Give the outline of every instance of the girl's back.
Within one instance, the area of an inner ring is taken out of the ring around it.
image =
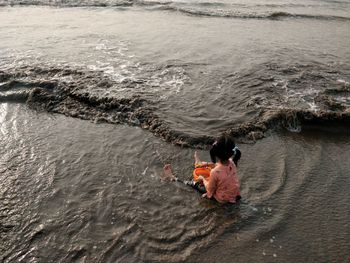
[[[214,197],[217,201],[222,202],[230,202],[235,203],[236,197],[240,195],[239,186],[240,188],[239,181],[237,175],[237,170],[235,165],[230,158],[227,165],[217,164],[215,168],[211,171],[209,189],[207,189],[207,193],[208,197]]]

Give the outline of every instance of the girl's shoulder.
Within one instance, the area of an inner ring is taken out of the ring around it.
[[[219,173],[221,170],[220,166],[216,164],[214,168],[212,169],[211,170],[211,174]]]
[[[217,164],[211,171],[211,175],[216,174],[216,175],[223,174],[232,173],[236,173],[237,169],[235,164],[234,163],[231,159],[229,159],[229,163],[227,165]]]
[[[212,170],[211,169],[212,174],[219,174],[223,172],[224,172],[225,168],[223,165],[217,164],[216,165]]]

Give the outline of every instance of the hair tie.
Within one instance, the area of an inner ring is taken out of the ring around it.
[[[235,156],[238,149],[239,151],[239,149],[236,145],[232,150],[234,154]]]
[[[212,145],[212,146],[216,146],[217,145],[217,141],[215,141]]]

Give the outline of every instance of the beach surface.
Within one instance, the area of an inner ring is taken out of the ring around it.
[[[350,162],[350,3],[346,1],[206,1],[0,1],[0,262],[312,262],[348,262],[350,241]],[[234,136],[242,152],[238,170],[243,200],[238,205],[226,206],[204,199],[192,189],[180,183],[161,181],[163,164],[171,163],[177,176],[185,181],[191,178],[194,151],[198,150],[202,160],[209,160],[208,148],[222,131]]]

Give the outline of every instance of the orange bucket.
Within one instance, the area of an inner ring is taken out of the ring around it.
[[[196,164],[193,173],[193,180],[196,182],[198,182],[198,178],[199,176],[203,176],[206,180],[209,180],[211,170],[215,167],[215,164],[211,163],[207,163],[205,164]]]

